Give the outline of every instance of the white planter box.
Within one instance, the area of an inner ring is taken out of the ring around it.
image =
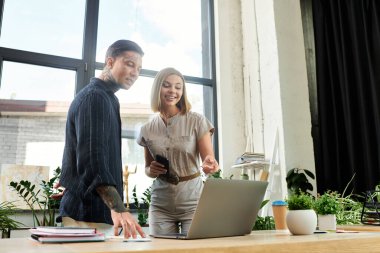
[[[318,213],[318,226],[319,230],[336,230],[336,216],[335,214],[323,215],[319,215]]]

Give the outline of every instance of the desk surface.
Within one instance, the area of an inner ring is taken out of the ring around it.
[[[380,226],[374,225],[365,225],[360,224],[356,225],[338,225],[337,228],[338,229],[350,231],[368,232],[380,232]]]
[[[369,252],[380,252],[380,233],[369,232],[351,233],[332,233],[296,236],[290,235],[288,231],[254,231],[250,235],[237,237],[232,237],[192,240],[183,240],[161,239],[152,238],[152,242],[123,242],[116,239],[112,239],[105,242],[79,243],[49,244],[41,244],[28,238],[0,239],[0,252],[45,253],[85,253],[90,252],[94,253],[117,252],[147,252],[154,253],[163,252],[167,253],[172,252],[184,252],[188,253],[193,252],[197,253],[202,252],[210,253],[219,252],[237,252],[241,253],[264,252],[274,252],[278,253],[283,252],[293,253],[302,252],[363,252],[363,250]]]

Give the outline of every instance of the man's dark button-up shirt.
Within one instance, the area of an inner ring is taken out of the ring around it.
[[[61,201],[60,210],[60,216],[68,216],[73,219],[79,221],[103,223],[113,224],[109,208],[104,203],[95,190],[99,185],[110,185],[115,186],[122,199],[122,183],[121,140],[121,127],[119,103],[117,98],[114,94],[118,89],[115,84],[107,83],[97,78],[93,78],[88,85],[79,92],[73,101],[68,112],[66,127],[66,136],[64,152],[62,164],[62,174],[60,180],[61,185],[67,189]]]

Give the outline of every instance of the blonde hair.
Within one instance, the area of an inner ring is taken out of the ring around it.
[[[151,93],[151,108],[153,112],[161,112],[161,104],[160,93],[163,82],[165,81],[168,76],[172,75],[176,75],[180,77],[182,79],[183,83],[183,92],[182,96],[180,100],[176,105],[179,109],[181,114],[184,114],[190,111],[191,107],[191,105],[187,98],[187,94],[186,89],[185,80],[182,74],[177,70],[173,68],[169,67],[163,69],[157,73],[153,82]]]

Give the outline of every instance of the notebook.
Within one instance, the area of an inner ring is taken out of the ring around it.
[[[268,183],[263,181],[240,180],[220,179],[207,179],[200,197],[191,225],[187,234],[154,234],[150,236],[159,238],[182,239],[192,239],[239,236],[250,234],[257,217]]]

